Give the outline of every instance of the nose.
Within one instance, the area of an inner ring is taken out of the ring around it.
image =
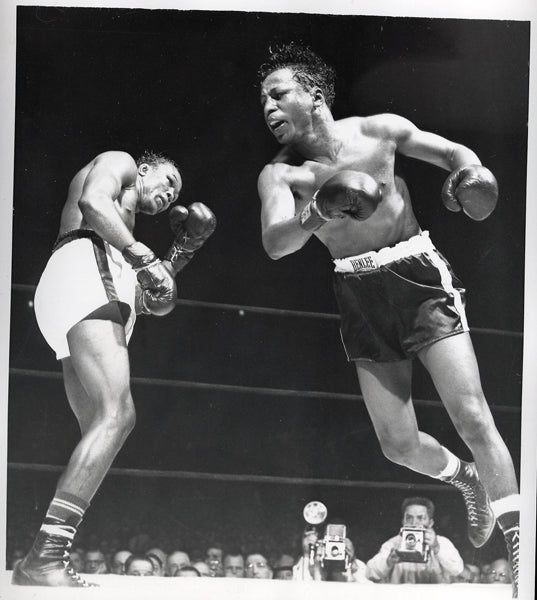
[[[273,112],[277,109],[276,103],[275,100],[269,97],[265,102],[263,107],[264,111],[265,118],[266,118]]]

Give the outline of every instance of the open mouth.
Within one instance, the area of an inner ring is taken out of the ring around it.
[[[275,132],[281,128],[285,123],[284,121],[278,120],[274,120],[276,121],[272,121],[268,124],[271,130],[271,131]]]

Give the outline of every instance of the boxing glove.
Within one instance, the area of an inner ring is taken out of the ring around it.
[[[498,184],[491,171],[481,165],[468,165],[459,167],[450,174],[443,185],[441,195],[444,205],[450,210],[456,212],[462,211],[471,218],[478,221],[484,220],[492,213],[496,206],[498,199]]]
[[[140,286],[139,302],[140,306],[140,312],[160,316],[167,314],[174,308],[177,297],[177,290],[174,278],[163,264],[147,246],[140,242],[135,242],[125,248],[122,253],[125,260],[133,269],[136,273],[138,282]]]
[[[171,209],[169,214],[170,226],[174,234],[174,241],[163,259],[170,262],[174,275],[184,268],[191,259],[196,251],[201,247],[214,231],[216,227],[216,217],[207,206],[199,201],[190,205],[188,209],[183,206],[176,206]]]
[[[326,181],[315,194],[313,199],[301,212],[299,221],[301,226],[308,231],[314,231],[318,229],[328,221],[334,219],[348,217],[361,221],[369,218],[375,211],[382,198],[381,188],[371,176],[365,173],[348,170],[339,172]]]

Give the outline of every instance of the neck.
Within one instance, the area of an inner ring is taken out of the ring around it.
[[[140,203],[143,197],[144,191],[143,177],[137,177],[135,187],[132,191],[133,192],[132,196],[134,201],[134,212],[139,212],[140,207]]]
[[[300,140],[292,144],[292,148],[306,159],[311,160],[320,160],[325,159],[334,160],[337,156],[343,144],[336,131],[335,122],[330,113],[313,120],[311,127]]]

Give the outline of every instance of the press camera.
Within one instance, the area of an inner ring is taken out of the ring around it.
[[[309,561],[311,565],[317,560],[323,569],[328,572],[345,571],[349,566],[351,558],[346,549],[346,526],[342,524],[327,524],[325,528],[325,532],[323,537],[319,537],[317,527],[315,526],[322,524],[326,518],[327,514],[327,510],[324,505],[316,500],[307,504],[304,510],[304,517],[306,521],[310,526],[309,531],[317,534],[315,543],[310,543]]]
[[[425,529],[414,527],[402,527],[400,531],[401,539],[401,543],[399,548],[396,552],[399,557],[401,562],[410,562],[423,563],[427,562],[429,555],[429,547],[425,541]]]

